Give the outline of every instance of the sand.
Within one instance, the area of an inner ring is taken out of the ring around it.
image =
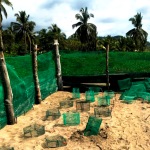
[[[150,150],[150,104],[146,103],[143,103],[139,100],[134,101],[132,104],[126,104],[119,100],[119,94],[116,94],[115,98],[111,99],[111,105],[112,111],[111,116],[107,117],[102,117],[103,120],[98,135],[94,136],[84,136],[82,131],[86,128],[87,123],[89,115],[93,115],[94,109],[96,106],[96,102],[90,104],[91,108],[89,112],[80,112],[80,118],[81,123],[76,126],[63,126],[63,119],[62,115],[58,119],[51,121],[45,119],[47,109],[56,108],[60,107],[59,102],[64,100],[72,97],[72,93],[68,92],[57,92],[47,97],[40,105],[35,105],[33,109],[32,109],[24,115],[17,118],[17,124],[11,125],[7,125],[2,129],[0,131],[0,147],[5,146],[14,147],[15,150],[46,150],[51,149],[56,150]],[[24,136],[23,128],[35,123],[45,126],[45,134],[37,137],[28,137],[28,138]],[[67,141],[67,145],[62,147],[54,148],[46,148],[45,143],[45,137],[50,136],[58,135],[58,134],[64,137]],[[72,110],[76,110],[75,101],[74,102],[74,106],[69,108],[63,108],[59,109],[61,114]],[[81,99],[84,99],[84,93],[81,94]]]

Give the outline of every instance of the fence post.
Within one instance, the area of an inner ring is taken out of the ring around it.
[[[63,83],[62,79],[61,66],[60,59],[59,48],[59,44],[57,38],[56,40],[55,38],[54,43],[56,49],[55,50],[55,54],[56,66],[57,80],[58,90],[61,91],[63,90]]]
[[[33,74],[34,83],[35,89],[35,104],[40,104],[41,102],[41,94],[39,82],[38,74],[38,70],[37,55],[37,45],[34,45],[32,52],[32,60]]]
[[[6,110],[7,119],[7,123],[8,125],[12,125],[15,124],[15,117],[13,105],[13,95],[11,86],[10,81],[10,80],[7,69],[5,60],[4,56],[3,51],[0,51],[0,74],[2,78],[2,83],[4,91],[4,102]]]
[[[106,76],[107,84],[106,82],[107,90],[109,90],[109,44],[107,44],[106,49]]]

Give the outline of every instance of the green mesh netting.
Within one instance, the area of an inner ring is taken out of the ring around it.
[[[67,145],[67,141],[64,137],[59,135],[54,135],[56,136],[47,136],[45,139],[45,143],[47,148],[55,148],[65,146]]]
[[[125,95],[123,99],[125,103],[128,103],[129,104],[133,102],[135,98],[134,96],[130,96],[126,95],[128,96]]]
[[[146,92],[139,92],[137,95],[138,98],[141,98],[145,101],[150,101],[150,93]]]
[[[145,80],[150,83],[150,78],[146,78]]]
[[[121,94],[120,99],[123,100],[128,103],[132,103],[133,101],[134,100],[140,97],[141,99],[141,94],[138,93],[141,93],[146,92],[146,88],[144,83],[140,82],[137,82],[133,83],[129,90],[127,90]],[[145,97],[144,94],[143,96]]]
[[[46,98],[49,95],[53,93],[57,90],[57,84],[55,76],[56,72],[55,71],[55,63],[53,59],[51,58],[53,58],[52,53],[47,53],[45,54],[39,55],[38,58],[38,73],[40,84],[41,91],[42,97],[42,99]]]
[[[149,92],[150,92],[150,82],[146,81],[145,80],[144,84],[146,88],[146,91]]]
[[[121,91],[123,91],[129,89],[132,83],[130,78],[125,78],[127,79],[119,80],[118,81],[118,85]]]
[[[99,129],[102,122],[102,119],[101,118],[97,118],[93,116],[90,116],[88,120],[88,122],[84,131],[84,134],[85,136],[96,135],[99,133]]]
[[[76,110],[79,111],[77,110],[82,111],[90,111],[90,101],[86,101],[80,100],[82,101],[76,101]]]
[[[64,113],[62,114],[63,118],[63,121],[64,125],[75,126],[75,125],[79,125],[80,123],[80,113],[78,112],[66,112],[68,113]]]
[[[1,77],[0,80],[0,129],[4,127],[7,123],[6,112],[5,113],[4,100],[4,95],[3,88],[1,80]]]
[[[97,102],[98,106],[109,106],[110,104],[110,97],[108,96],[99,96],[98,98],[97,96],[98,104]]]
[[[94,102],[95,100],[95,96],[94,91],[89,90],[85,92],[85,96],[87,101]]]
[[[127,100],[128,102],[128,98],[130,100],[131,98],[132,102],[136,97],[136,95],[135,91],[129,90],[124,91],[122,94],[121,94],[119,99],[122,100]]]
[[[142,92],[140,91],[146,91],[146,87],[145,87],[144,83],[139,83],[141,84],[135,84],[130,87],[130,90],[135,90],[133,91],[140,92],[138,91]]]
[[[24,55],[26,56],[8,57],[6,59],[6,63],[12,89],[13,93],[13,103],[15,115],[16,117],[26,112],[32,108],[34,103],[35,103],[35,89],[33,77],[32,62],[32,56],[30,55]],[[49,95],[57,90],[57,85],[55,73],[55,63],[51,52],[47,53],[46,53],[38,55],[38,74],[41,92],[41,96],[43,100],[45,98]],[[0,127],[6,125],[6,117],[4,105],[4,99],[3,92],[0,92],[0,114],[4,114],[0,116]],[[1,85],[1,80],[0,82],[0,90],[2,91],[3,89]]]
[[[104,91],[104,96],[110,96],[108,97],[113,98],[115,95],[114,91],[110,90],[106,90],[108,91]]]
[[[72,91],[72,98],[75,99],[80,98],[80,92],[79,88],[73,88]]]
[[[111,112],[112,110],[108,107],[97,107],[95,108],[94,109],[94,113],[95,117],[107,117],[111,116]]]
[[[98,92],[102,92],[102,88],[98,87],[99,86],[95,86],[93,87],[89,87],[89,91],[94,91],[94,94],[97,95],[100,93]]]
[[[36,124],[33,124],[24,128],[23,127],[23,132],[25,137],[37,137],[41,135],[45,134],[45,126],[41,125],[34,123]]]
[[[146,82],[144,81],[135,81],[131,83],[133,84],[131,85],[136,85],[143,84]]]

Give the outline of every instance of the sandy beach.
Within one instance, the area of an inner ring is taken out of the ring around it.
[[[94,114],[94,109],[98,103],[96,101],[90,104],[90,111],[86,112],[80,112],[80,124],[75,126],[64,126],[62,114],[69,111],[76,111],[76,103],[75,99],[73,107],[68,108],[59,108],[61,116],[57,119],[52,121],[45,118],[47,110],[60,107],[60,102],[72,97],[72,92],[63,92],[59,91],[49,96],[39,105],[34,105],[33,109],[32,109],[24,115],[17,118],[17,123],[13,125],[7,125],[0,130],[0,147],[5,146],[12,147],[16,150],[46,150],[51,149],[56,150],[150,150],[150,104],[146,103],[141,103],[143,102],[139,100],[135,100],[132,104],[127,104],[119,100],[120,94],[116,94],[114,98],[111,101],[111,110],[112,108],[111,116],[107,117],[102,117],[102,123],[98,135],[84,136],[82,131],[86,128],[89,116]],[[41,135],[37,137],[28,137],[28,138],[24,136],[23,128],[36,123],[45,127],[45,134]],[[45,145],[45,137],[50,136],[59,135],[63,136],[66,140],[66,146],[59,147],[55,148],[47,148]],[[85,99],[84,93],[81,93],[81,99]]]

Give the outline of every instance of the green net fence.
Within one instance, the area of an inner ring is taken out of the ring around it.
[[[13,93],[13,105],[15,114],[15,118],[26,112],[32,108],[34,103],[35,103],[35,89],[33,77],[32,64],[32,59],[31,55],[24,55],[26,56],[8,57],[6,58],[6,62],[10,80]],[[46,53],[38,55],[38,74],[41,92],[41,94],[42,100],[48,96],[56,91],[57,91],[57,85],[55,73],[55,63],[53,59],[53,56],[51,52],[47,53]],[[4,127],[6,124],[6,116],[4,104],[4,96],[2,84],[2,80],[0,80],[0,128]]]
[[[4,127],[6,125],[7,121],[5,109],[4,104],[4,96],[3,91],[2,84],[0,81],[0,129]],[[0,80],[1,82],[1,77]]]

